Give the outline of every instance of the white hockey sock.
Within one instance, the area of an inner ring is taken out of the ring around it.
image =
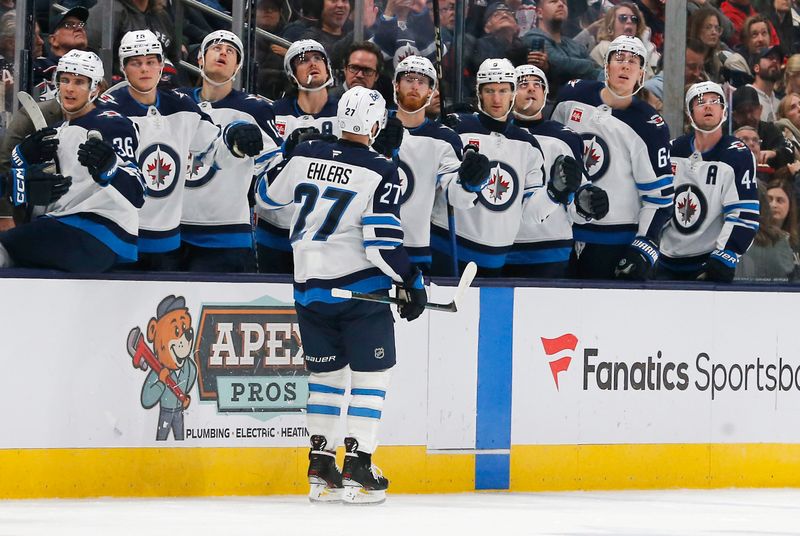
[[[338,371],[323,373],[310,373],[309,378],[309,395],[307,403],[307,414],[306,418],[309,435],[323,435],[327,441],[326,450],[335,450],[338,444],[337,432],[349,371],[346,367]]]
[[[10,255],[1,242],[0,245],[0,268],[10,268],[14,266],[14,263]]]
[[[389,370],[373,372],[359,372],[353,371],[351,377],[351,391],[352,398],[349,405],[347,420],[347,436],[355,438],[358,442],[358,450],[368,453],[373,453],[377,447],[378,442],[377,437],[379,424],[387,390],[389,384],[390,374]]]

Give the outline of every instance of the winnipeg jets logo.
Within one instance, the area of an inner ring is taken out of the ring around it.
[[[145,180],[148,195],[154,197],[165,197],[173,191],[179,181],[179,173],[183,171],[180,163],[180,159],[174,150],[166,144],[157,144],[151,145],[143,150],[138,163]]]
[[[589,180],[594,181],[600,180],[608,170],[610,162],[610,155],[607,144],[600,136],[590,133],[581,133],[584,147],[583,161]]]
[[[569,86],[574,88],[578,84],[579,80],[577,79],[572,79],[567,83]]]
[[[210,181],[215,175],[218,168],[206,166],[198,156],[192,154],[189,160],[187,172],[186,187],[189,188],[196,188],[202,186]]]
[[[414,190],[415,182],[415,178],[412,169],[402,160],[398,158],[397,163],[398,169],[398,173],[400,180],[401,189],[400,204],[404,204],[411,196]]]
[[[748,150],[750,149],[741,141],[737,140],[737,141],[731,143],[731,144],[728,149],[733,150],[737,150],[741,151]]]
[[[673,221],[676,228],[681,234],[690,234],[698,230],[707,216],[707,203],[704,194],[700,188],[692,184],[683,184],[676,189],[674,206]]]
[[[119,113],[111,110],[107,110],[99,114],[98,113],[99,117],[108,117],[112,118],[121,117],[123,116]]]
[[[517,175],[509,165],[503,162],[497,161],[490,161],[490,177],[487,186],[480,192],[479,201],[488,209],[494,211],[503,211],[509,208],[518,196],[520,187]]]
[[[662,116],[658,114],[654,114],[648,121],[649,124],[652,124],[658,127],[664,126],[665,122]]]

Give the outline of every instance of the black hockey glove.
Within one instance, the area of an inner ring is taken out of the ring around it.
[[[739,261],[739,256],[732,251],[715,249],[710,255],[706,263],[704,273],[697,278],[715,282],[729,283],[733,281],[735,274],[736,266]]]
[[[484,155],[478,152],[478,147],[472,144],[468,144],[464,149],[463,158],[459,170],[460,183],[464,189],[470,192],[479,192],[488,184],[490,171],[490,166],[488,158]]]
[[[550,179],[547,185],[547,192],[554,201],[565,205],[569,203],[571,195],[577,190],[581,182],[581,170],[580,165],[573,157],[566,155],[559,155],[551,168]]]
[[[257,125],[243,121],[235,121],[226,127],[223,134],[226,145],[234,156],[241,158],[248,156],[252,157],[260,154],[263,149],[263,140],[261,130]]]
[[[303,141],[307,141],[306,136],[310,138],[312,136],[320,135],[319,130],[314,127],[300,127],[291,132],[283,144],[282,149],[284,155],[284,159],[288,159],[292,154],[297,145]]]
[[[39,165],[27,169],[22,180],[14,182],[13,194],[14,204],[18,206],[23,204],[45,206],[55,202],[59,199],[68,191],[72,181],[70,176],[65,177],[60,174],[49,173],[45,171],[43,166]]]
[[[615,270],[615,277],[619,279],[634,280],[643,280],[647,279],[653,267],[658,260],[659,252],[657,247],[652,241],[645,237],[640,236],[634,239],[627,252],[620,260]]]
[[[372,144],[372,148],[379,153],[390,159],[394,156],[395,152],[399,149],[403,138],[404,128],[401,121],[396,116],[388,117],[385,127],[380,132]]]
[[[599,220],[603,218],[607,215],[609,208],[609,203],[608,194],[601,188],[588,184],[578,189],[575,198],[575,205],[577,213],[587,219],[592,219]]]
[[[407,302],[398,306],[400,317],[410,321],[414,320],[420,316],[424,311],[428,300],[421,271],[417,268],[415,272],[411,277],[404,281],[402,286],[398,286],[397,291],[397,297]]]
[[[78,159],[81,165],[86,167],[94,180],[102,186],[107,185],[111,180],[116,172],[117,166],[117,154],[112,146],[99,138],[90,137],[78,147]]]
[[[59,141],[56,136],[57,132],[55,128],[49,127],[37,131],[25,138],[16,148],[19,155],[25,160],[25,164],[32,165],[39,164],[53,160],[56,156]],[[21,167],[17,162],[11,162],[17,167]]]

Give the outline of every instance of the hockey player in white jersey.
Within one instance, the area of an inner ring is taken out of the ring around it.
[[[0,266],[51,268],[72,272],[105,272],[118,263],[136,261],[137,255],[138,207],[142,207],[144,190],[141,174],[133,157],[138,141],[136,128],[130,120],[117,114],[109,114],[95,107],[94,101],[104,74],[101,59],[92,52],[73,50],[61,57],[56,69],[57,99],[67,120],[42,138],[41,131],[26,138],[12,152],[14,187],[13,198],[15,203],[45,206],[44,215],[27,224],[12,229],[0,235]],[[47,176],[64,178],[45,195],[36,188],[28,188]],[[56,174],[43,169],[53,157]]]
[[[426,273],[430,272],[432,259],[430,248],[430,221],[437,189],[443,191],[452,205],[465,209],[473,207],[477,200],[478,192],[488,183],[489,169],[488,159],[473,148],[464,152],[462,162],[462,143],[460,137],[451,129],[425,117],[425,109],[429,105],[436,87],[436,72],[429,59],[419,56],[408,56],[399,63],[395,69],[394,98],[397,108],[396,116],[404,128],[397,158],[402,189],[401,198],[401,219],[403,223],[404,245],[412,261]]]
[[[668,127],[661,116],[647,103],[635,97],[642,85],[647,66],[647,52],[639,38],[624,35],[615,39],[609,47],[605,61],[606,83],[586,80],[568,82],[558,93],[559,99],[551,118],[580,133],[584,144],[584,164],[589,180],[606,191],[609,199],[609,212],[602,221],[585,222],[575,221],[573,228],[575,243],[570,269],[573,276],[580,278],[600,278],[647,279],[659,255],[658,246],[661,233],[669,218],[673,197],[672,173],[670,168]]]
[[[322,45],[316,41],[307,39],[294,42],[289,48],[284,58],[284,70],[297,89],[297,95],[284,97],[273,103],[277,130],[284,140],[288,140],[294,132],[295,137],[290,141],[290,145],[295,145],[298,136],[312,128],[325,135],[339,135],[336,119],[336,99],[328,95],[328,89],[334,82],[331,66],[326,52]],[[270,210],[256,204],[258,218],[256,232],[259,272],[266,273],[292,273],[292,250],[289,240],[289,228],[294,208],[290,206],[279,210]]]
[[[393,314],[387,304],[334,298],[329,290],[337,287],[368,292],[386,292],[394,283],[404,290],[408,302],[400,307],[400,317],[412,320],[419,316],[428,302],[420,271],[412,265],[404,248],[400,212],[401,187],[396,165],[369,148],[385,121],[385,102],[377,91],[358,86],[347,91],[339,102],[337,120],[343,138],[334,142],[318,140],[298,145],[288,161],[269,171],[270,185],[260,180],[258,194],[270,206],[295,205],[291,235],[294,257],[295,300],[307,368],[310,372],[306,422],[312,438],[308,474],[311,487],[309,498],[313,501],[382,502],[389,482],[372,466],[371,457],[377,446],[378,428],[389,382],[389,369],[396,363]],[[341,475],[335,463],[340,414],[349,380],[351,397],[347,413],[344,468]]]
[[[577,219],[584,221],[602,219],[608,211],[608,197],[604,190],[589,183],[584,178],[582,186],[576,191],[573,203],[558,208],[544,222],[523,219],[513,247],[506,259],[504,276],[511,277],[566,278],[569,258],[573,247],[572,220]],[[557,159],[562,155],[570,156],[583,174],[583,143],[581,137],[569,128],[558,122],[544,119],[542,112],[550,89],[545,73],[537,67],[530,65],[516,67],[517,83],[514,111],[514,123],[525,129],[537,139],[544,153],[546,177],[552,173]]]
[[[714,82],[702,82],[692,85],[685,97],[686,110],[693,128],[693,132],[675,139],[672,144],[671,156],[675,179],[675,201],[673,215],[661,239],[661,255],[655,272],[658,279],[688,280],[703,279],[719,282],[729,282],[733,280],[737,263],[750,246],[759,227],[759,205],[754,156],[747,146],[736,138],[723,134],[722,127],[727,118],[728,109],[723,89]]]
[[[183,203],[183,213],[181,219],[181,261],[183,270],[199,272],[254,272],[256,268],[255,252],[252,237],[249,197],[254,177],[264,172],[279,150],[282,140],[276,131],[272,107],[265,99],[233,89],[233,81],[245,61],[242,41],[230,31],[220,30],[208,34],[203,41],[199,53],[199,63],[203,82],[201,87],[178,90],[193,100],[221,129],[242,121],[259,126],[262,148],[256,156],[229,160],[225,167],[205,165],[199,160],[190,163]]]
[[[140,146],[135,155],[145,179],[146,189],[146,202],[140,211],[139,260],[133,268],[141,270],[180,270],[180,227],[188,157],[191,152],[195,160],[223,169],[235,164],[235,159],[259,155],[263,146],[260,129],[252,124],[241,122],[230,123],[223,131],[187,96],[171,90],[167,91],[158,88],[164,61],[161,43],[149,29],[127,32],[121,40],[119,51],[121,69],[129,85],[104,94],[99,100],[100,106],[111,112],[126,116],[137,125],[140,133]],[[235,145],[240,149],[235,154],[231,151]]]
[[[455,224],[459,265],[473,260],[478,266],[480,276],[501,276],[506,256],[514,241],[523,218],[538,222],[544,221],[551,213],[568,203],[580,183],[580,171],[574,161],[570,164],[571,157],[561,159],[549,181],[545,184],[543,155],[538,143],[534,137],[507,119],[513,108],[516,83],[516,74],[513,65],[507,59],[486,59],[477,72],[477,86],[479,113],[447,117],[448,124],[460,135],[463,145],[475,145],[490,161],[490,179],[486,187],[481,190],[476,206],[468,210],[455,208]],[[447,274],[451,262],[448,239],[448,223],[443,196],[439,195],[433,212],[432,245],[434,256],[434,273]]]

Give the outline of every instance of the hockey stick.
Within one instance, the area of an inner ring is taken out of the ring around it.
[[[443,46],[441,32],[439,0],[432,0],[434,31],[434,38],[436,50],[436,71],[438,79],[440,116],[440,120],[443,122],[445,118],[445,101],[442,84],[443,76]],[[458,274],[457,235],[456,237],[454,208],[445,195],[446,201],[448,226],[451,250],[452,268],[452,274],[455,278]]]
[[[24,91],[20,91],[17,96],[20,104],[28,115],[31,120],[36,131],[47,128],[47,123],[41,110],[37,105],[36,102],[30,94]]]
[[[473,262],[469,262],[462,274],[451,302],[446,304],[429,302],[425,305],[426,309],[445,312],[457,312],[459,303],[468,287],[470,287],[477,272],[477,265]],[[378,294],[364,293],[337,288],[331,289],[331,295],[338,298],[353,299],[391,304],[404,305],[408,303],[407,301],[394,297]]]

